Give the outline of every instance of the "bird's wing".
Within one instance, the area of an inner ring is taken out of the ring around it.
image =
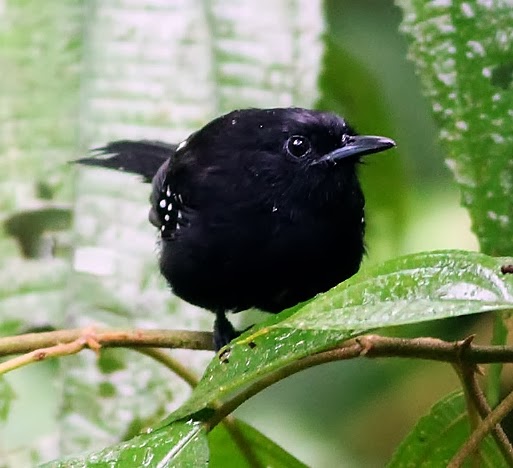
[[[108,143],[106,146],[93,149],[93,156],[76,160],[75,162],[86,165],[108,168],[131,173],[139,175],[143,177],[144,182],[150,183],[161,167],[176,151],[177,145],[156,141],[140,141],[121,140]]]

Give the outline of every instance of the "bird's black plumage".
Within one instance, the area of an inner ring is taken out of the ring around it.
[[[153,180],[150,221],[159,228],[161,236],[160,270],[176,294],[191,303],[217,313],[215,336],[217,349],[233,337],[233,329],[223,315],[228,311],[235,312],[255,307],[273,314],[324,291],[350,277],[358,270],[364,251],[364,198],[357,176],[357,165],[362,155],[382,151],[394,146],[394,142],[388,138],[358,136],[343,119],[331,113],[295,108],[237,110],[216,119],[178,145],[147,141],[119,141],[110,143],[97,151],[110,157],[81,159],[81,163],[125,170]]]

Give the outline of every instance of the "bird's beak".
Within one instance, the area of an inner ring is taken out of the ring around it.
[[[344,146],[329,153],[314,161],[312,164],[317,164],[325,162],[337,162],[343,159],[353,156],[362,156],[383,151],[396,146],[395,142],[391,139],[379,136],[361,136],[357,135],[348,137]]]

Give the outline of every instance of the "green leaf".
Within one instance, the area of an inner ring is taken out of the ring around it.
[[[420,419],[412,431],[402,442],[393,456],[387,468],[416,467],[437,467],[446,466],[450,460],[470,435],[470,429],[467,416],[464,395],[460,392],[455,392],[445,397],[433,406],[429,414]],[[480,450],[481,458],[479,467],[499,468],[508,466],[492,437],[488,435],[481,445]]]
[[[256,465],[248,463],[248,456],[244,454],[239,445],[244,445],[246,452],[251,452],[253,460],[259,463],[255,466],[266,466],[276,468],[305,468],[305,465],[254,428],[242,421],[234,419],[233,424],[235,427],[236,435],[232,436],[232,431],[222,424],[218,425],[209,433],[208,437],[210,449],[210,468],[250,468]],[[241,443],[239,444],[235,443],[234,438],[236,437]]]
[[[302,307],[283,312],[245,333],[226,348],[212,361],[188,402],[170,416],[170,420],[183,418],[209,406],[216,400],[221,400],[262,376],[307,356],[336,346],[345,340],[376,328],[410,324],[495,310],[505,310],[513,307],[513,276],[501,274],[501,266],[512,259],[493,258],[480,253],[463,251],[438,251],[400,257],[358,274],[324,294],[320,295]]]
[[[403,29],[411,40],[410,54],[421,78],[425,94],[431,102],[434,114],[440,127],[440,136],[449,154],[446,161],[460,186],[463,204],[469,209],[473,222],[473,229],[478,237],[483,251],[492,255],[511,255],[513,250],[513,173],[511,169],[513,162],[513,134],[511,127],[513,112],[513,10],[510,3],[501,0],[475,1],[458,0],[425,2],[420,0],[395,0],[404,10]]]
[[[208,442],[205,428],[201,423],[189,421],[176,423],[164,429],[147,434],[140,435],[128,441],[85,456],[47,463],[41,466],[47,468],[88,468],[97,467],[130,468],[143,466],[154,467],[207,467],[209,456]]]

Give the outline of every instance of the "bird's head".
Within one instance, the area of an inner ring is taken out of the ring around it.
[[[305,197],[317,192],[352,190],[351,184],[357,184],[355,168],[362,156],[383,151],[396,145],[394,141],[385,137],[357,135],[344,119],[332,113],[298,108],[276,108],[272,109],[246,109],[233,111],[214,120],[186,140],[180,149],[191,154],[201,154],[203,161],[188,161],[196,167],[190,170],[200,170],[196,174],[204,184],[210,178],[217,187],[216,178],[228,192],[241,190],[265,188],[265,192],[272,197],[291,195]],[[183,164],[187,165],[188,158],[184,153]]]

